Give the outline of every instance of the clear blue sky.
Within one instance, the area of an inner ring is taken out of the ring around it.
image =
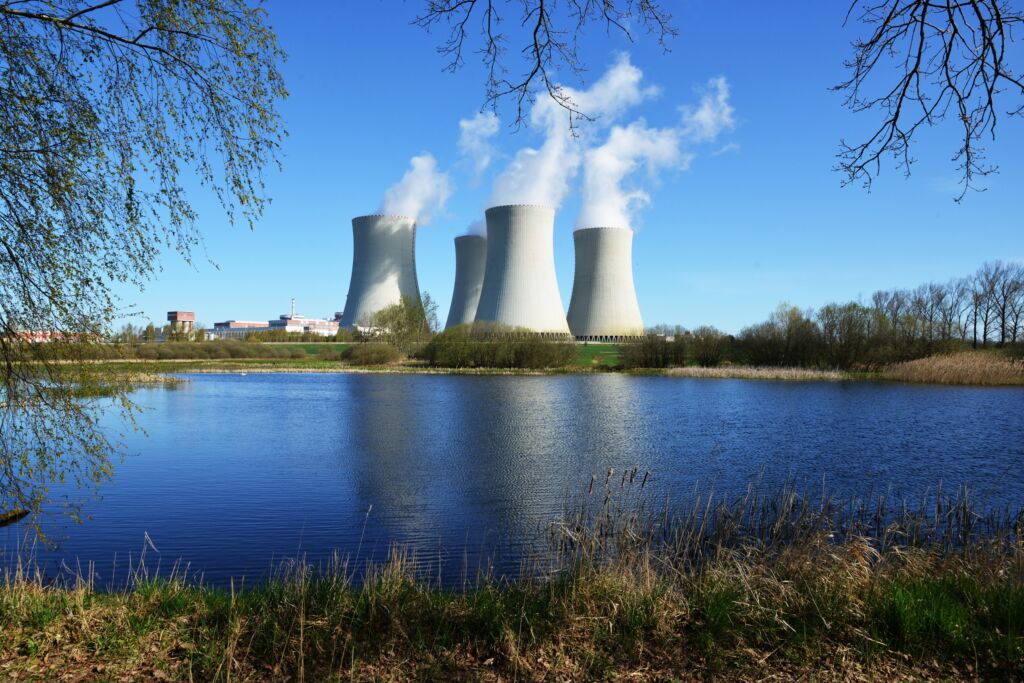
[[[633,109],[623,122],[642,116],[651,126],[678,126],[680,104],[695,102],[694,88],[722,75],[729,83],[736,124],[712,146],[698,146],[688,171],[668,171],[644,187],[653,201],[642,213],[634,241],[635,281],[645,323],[712,324],[731,332],[763,319],[783,300],[806,308],[864,296],[879,288],[906,287],[969,273],[987,259],[1024,260],[1024,223],[1019,196],[1024,185],[1024,124],[1003,118],[998,143],[989,145],[989,158],[1002,172],[987,180],[988,191],[955,204],[957,172],[949,159],[955,149],[955,128],[923,132],[916,153],[918,161],[910,178],[887,166],[869,194],[859,187],[840,188],[841,177],[832,170],[840,137],[855,139],[878,115],[851,115],[830,87],[841,79],[852,31],[842,26],[845,4],[832,2],[726,3],[704,0],[677,4],[679,33],[667,55],[648,39],[634,44],[592,29],[583,50],[593,81],[625,50],[660,96]],[[199,252],[194,268],[166,255],[162,272],[144,291],[120,290],[123,302],[158,323],[170,309],[194,310],[203,324],[232,318],[264,320],[285,312],[294,296],[300,313],[327,317],[344,306],[352,259],[351,217],[376,211],[386,189],[401,178],[412,156],[429,151],[451,175],[454,187],[446,208],[416,235],[419,284],[438,301],[441,320],[446,316],[454,278],[453,238],[480,216],[494,176],[521,147],[542,142],[538,129],[510,130],[511,102],[502,111],[502,128],[494,140],[499,155],[479,184],[458,159],[459,120],[473,116],[483,103],[483,76],[472,58],[461,72],[447,73],[435,47],[441,39],[409,24],[423,2],[343,2],[295,3],[278,0],[267,5],[271,21],[289,58],[283,69],[291,95],[281,108],[290,134],[284,146],[283,171],[267,173],[271,205],[254,231],[229,224],[213,202],[200,194],[197,201],[208,263]],[[568,306],[573,274],[572,233],[579,207],[577,190],[562,205],[556,220],[555,257],[563,304]]]

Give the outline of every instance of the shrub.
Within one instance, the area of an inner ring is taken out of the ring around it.
[[[396,363],[403,357],[399,349],[389,344],[383,343],[370,342],[350,346],[342,353],[342,357],[351,364],[361,366],[384,365]]]
[[[664,368],[685,363],[686,342],[682,336],[677,336],[673,341],[669,341],[664,335],[650,334],[633,343],[623,345],[620,349],[620,359],[623,366],[629,368]]]
[[[716,367],[726,360],[732,339],[716,328],[711,326],[703,326],[697,328],[690,333],[688,341],[691,355],[696,364],[702,367]]]
[[[342,359],[342,353],[341,351],[326,346],[318,348],[317,359],[325,361],[338,361]]]
[[[474,325],[453,328],[435,336],[417,355],[434,367],[469,368],[498,368],[541,369],[563,367],[571,364],[576,360],[577,350],[575,344],[547,339],[533,333],[491,325]]]

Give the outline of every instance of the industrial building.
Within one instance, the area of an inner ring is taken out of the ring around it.
[[[374,313],[390,305],[399,303],[403,297],[420,302],[420,296],[415,263],[415,219],[407,217],[390,215],[371,215],[357,217],[352,220],[353,236],[353,263],[350,284],[343,314],[340,323],[342,327],[350,328],[365,324]]]
[[[480,235],[463,235],[455,238],[456,266],[454,289],[445,329],[474,322],[483,285],[487,254],[487,239]]]
[[[569,330],[555,274],[553,246],[554,208],[533,205],[507,205],[489,208],[485,213],[487,230],[485,272],[475,321],[496,323],[504,326],[520,328],[547,336],[569,336]]]
[[[215,323],[213,328],[207,332],[211,338],[224,339],[243,339],[249,334],[256,332],[278,331],[311,334],[316,334],[326,337],[333,337],[338,333],[341,314],[336,312],[333,320],[310,318],[295,313],[295,298],[291,302],[291,313],[280,315],[276,320],[262,321],[247,321],[231,320]]]
[[[169,311],[167,314],[167,320],[173,332],[181,333],[190,333],[193,331],[195,322],[195,313],[190,311]]]
[[[573,286],[567,318],[572,335],[580,341],[624,341],[642,336],[644,329],[635,291],[632,269],[632,249],[633,231],[627,228],[595,227],[576,230],[573,235],[575,250],[575,268]]]

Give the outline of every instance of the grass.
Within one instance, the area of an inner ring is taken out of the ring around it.
[[[990,352],[975,351],[943,355],[937,355],[893,365],[885,369],[882,374],[886,379],[908,382],[993,386],[1008,385],[1024,385],[1024,359],[1014,359]]]
[[[592,367],[609,368],[614,368],[620,365],[620,346],[616,344],[586,343],[578,345],[579,351],[576,363],[579,366],[588,368]]]
[[[646,507],[643,480],[635,471],[612,475],[569,504],[548,532],[554,565],[538,567],[519,580],[484,575],[462,590],[446,589],[423,579],[412,556],[397,550],[385,565],[359,569],[340,561],[322,574],[300,565],[259,586],[219,590],[190,583],[179,577],[156,579],[139,570],[126,590],[101,593],[87,579],[51,586],[29,570],[10,575],[0,589],[0,677],[209,680],[690,680],[699,678],[859,680],[992,678],[1012,681],[1024,675],[1024,514],[981,515],[965,497],[936,497],[914,509],[881,497],[842,504],[824,496],[803,496],[791,488],[766,498],[752,492],[731,501],[699,497],[672,514]]]

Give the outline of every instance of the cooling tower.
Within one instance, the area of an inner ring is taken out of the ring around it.
[[[567,318],[572,334],[580,340],[616,340],[626,337],[643,336],[644,330],[633,282],[631,255],[633,231],[625,228],[596,227],[576,230],[574,234],[575,254],[575,270],[573,288]]]
[[[479,322],[487,321],[544,334],[568,335],[569,331],[560,296],[554,268],[553,242],[554,208],[528,205],[509,205],[490,208],[486,212],[487,238],[487,254],[483,284],[475,320]]]
[[[346,303],[340,325],[349,328],[367,321],[374,313],[391,304],[399,303],[403,295],[420,303],[420,298],[415,263],[415,220],[407,217],[390,215],[369,215],[352,219],[353,233],[353,267]]]
[[[485,272],[487,243],[486,238],[480,235],[464,235],[455,238],[456,262],[455,284],[449,313],[446,324],[446,328],[474,322],[481,293]]]

